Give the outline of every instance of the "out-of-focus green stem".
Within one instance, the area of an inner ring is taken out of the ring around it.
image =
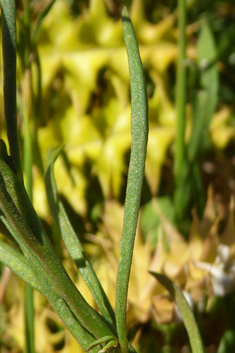
[[[30,118],[32,114],[32,97],[31,64],[30,60],[31,48],[31,21],[30,0],[23,0],[23,18],[25,42],[24,55],[24,64],[23,66],[25,71],[24,74],[23,89],[24,103],[23,101],[24,109],[24,166],[25,186],[30,199],[32,202],[33,191],[32,168],[32,146],[30,126]],[[35,353],[35,339],[34,316],[34,289],[30,285],[26,283],[25,285],[24,300],[24,312],[25,334],[25,353]]]
[[[178,51],[177,72],[176,95],[176,140],[175,159],[174,172],[175,172],[176,184],[179,178],[183,168],[186,156],[185,145],[185,135],[186,113],[186,69],[185,65],[186,51],[186,0],[178,0],[178,26],[179,32]]]
[[[25,353],[35,353],[34,322],[34,292],[33,288],[29,285],[25,283],[24,304],[25,326]],[[30,199],[32,200],[33,189],[32,180],[32,150],[30,134],[29,123],[29,116],[25,116],[24,119],[24,172],[26,180],[26,189]]]
[[[188,234],[189,211],[191,196],[191,186],[189,173],[190,171],[189,165],[187,159],[187,152],[185,140],[186,112],[186,65],[185,61],[186,57],[186,0],[178,0],[178,28],[179,32],[178,51],[177,73],[176,82],[176,133],[175,152],[174,175],[175,182],[174,193],[175,221],[178,229],[186,238]]]
[[[34,321],[34,290],[30,285],[26,283],[25,285],[24,300],[24,307],[25,327],[25,352],[27,353],[31,353],[35,352],[35,341],[34,336],[35,338]]]
[[[24,73],[25,77],[23,86],[24,96],[24,110],[23,108],[24,116],[24,166],[25,184],[27,192],[31,201],[32,201],[33,184],[32,175],[32,138],[31,140],[32,133],[30,127],[30,118],[32,118],[32,96],[31,92],[32,88],[31,81],[31,66]]]

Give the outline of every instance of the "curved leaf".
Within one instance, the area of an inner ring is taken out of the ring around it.
[[[191,346],[193,353],[205,353],[205,350],[195,318],[191,309],[185,297],[180,288],[164,275],[150,271],[150,274],[154,276],[169,292],[173,298],[179,310],[188,333]]]
[[[132,23],[127,8],[123,9],[123,25],[124,37],[126,45],[129,65],[131,93],[131,133],[132,137],[131,144],[131,152],[126,193],[123,229],[120,246],[120,255],[117,274],[116,301],[116,307],[117,329],[119,339],[122,352],[128,353],[128,344],[126,332],[126,313],[128,286],[137,224],[139,212],[141,195],[144,175],[146,154],[148,135],[148,104],[145,79],[137,41],[135,35]]]
[[[56,150],[46,170],[45,175],[46,190],[47,192],[48,200],[53,216],[60,231],[65,244],[69,251],[78,269],[91,292],[100,310],[106,319],[110,322],[115,326],[115,315],[110,303],[97,277],[95,272],[90,263],[78,238],[73,229],[62,203],[59,198],[56,184],[54,176],[54,164],[63,146]]]

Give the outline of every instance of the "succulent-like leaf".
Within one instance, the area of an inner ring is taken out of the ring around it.
[[[42,289],[39,284],[31,267],[30,261],[24,256],[20,253],[7,244],[1,240],[0,241],[0,262],[4,263],[7,267],[8,267],[15,273],[24,281],[40,292],[42,292]]]
[[[120,246],[120,254],[117,277],[116,300],[116,314],[117,330],[122,353],[128,353],[128,344],[126,332],[126,311],[128,286],[137,224],[144,174],[148,135],[148,106],[146,84],[138,46],[131,20],[127,8],[123,9],[123,28],[128,57],[130,74],[131,98],[132,107],[131,112],[131,129],[132,133],[131,152],[125,202],[125,208],[123,225],[123,229]]]

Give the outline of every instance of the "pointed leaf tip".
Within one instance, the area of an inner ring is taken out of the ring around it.
[[[127,7],[125,6],[122,11],[122,17],[126,17],[129,18],[130,17],[129,12],[127,9]]]

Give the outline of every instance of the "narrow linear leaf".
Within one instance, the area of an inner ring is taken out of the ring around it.
[[[12,247],[0,240],[0,260],[14,272],[23,280],[30,285],[35,289],[42,293],[46,297],[60,317],[68,329],[83,348],[84,350],[97,339],[78,323],[74,315],[60,295],[54,292],[54,288],[50,284],[45,275],[44,277],[45,272],[42,267],[30,259],[21,254],[16,250],[15,251]],[[11,232],[12,230],[4,216],[0,218]],[[95,348],[91,351],[94,353],[97,353],[100,349]]]
[[[219,82],[218,81],[219,77],[218,74],[218,70],[216,66],[215,60],[217,56],[217,51],[213,34],[211,29],[206,19],[200,33],[198,43],[198,58],[201,69],[202,67],[203,73],[201,78],[201,82],[203,89],[207,89],[209,91],[213,98],[211,105],[215,105],[216,101],[216,95],[218,90],[218,86]]]
[[[84,350],[91,344],[96,340],[96,337],[85,328],[82,324],[82,320],[77,320],[77,318],[74,314],[66,300],[61,297],[61,295],[54,291],[54,288],[48,280],[46,276],[42,275],[42,267],[33,261],[33,270],[40,284],[43,289],[43,294],[47,299],[59,316],[64,323],[66,327],[71,333]],[[99,349],[95,347],[92,351],[92,353],[98,353]]]
[[[78,320],[84,324],[82,325],[95,335],[97,339],[106,336],[112,335],[110,329],[99,315],[96,310],[89,305],[70,278],[56,254],[49,239],[45,233],[43,235],[43,244],[40,243],[22,217],[7,190],[3,177],[0,172],[0,207],[2,211],[14,230],[12,236],[16,235],[21,242],[20,245],[32,260],[32,262],[38,265],[51,284],[55,291],[60,294],[60,296],[64,298]],[[117,338],[113,335],[113,339]]]
[[[191,346],[193,353],[205,353],[205,350],[200,334],[195,318],[191,309],[180,288],[164,275],[150,271],[150,274],[154,276],[169,292],[173,298],[179,310],[188,333]]]
[[[0,260],[14,272],[23,280],[41,293],[46,297],[60,317],[68,329],[83,348],[84,350],[97,339],[85,329],[76,319],[73,313],[60,294],[55,292],[56,288],[51,285],[46,272],[41,263],[36,261],[35,257],[30,257],[29,253],[25,256],[20,253],[4,242],[0,241]],[[9,231],[18,239],[17,234],[3,214],[1,215],[1,219]],[[97,353],[98,349],[94,347],[93,353]],[[25,250],[25,246],[21,243],[23,249]]]
[[[9,201],[10,206],[14,213],[14,221],[11,216],[9,220],[1,210],[0,214],[0,218],[10,233],[22,252],[22,253],[26,258],[30,259],[31,264],[30,265],[33,271],[35,272],[35,269],[40,275],[40,279],[46,277],[51,286],[56,293],[57,290],[57,294],[60,295],[60,293],[55,286],[53,288],[53,283],[48,273],[45,269],[38,256],[34,254],[33,250],[31,248],[32,244],[24,239],[19,233],[19,229],[23,229],[24,233],[28,233],[29,231],[10,197],[7,195],[9,198],[8,203]],[[2,195],[1,200],[5,206],[6,201]],[[2,187],[1,182],[1,173],[0,176],[0,196]],[[0,206],[4,211],[4,206]],[[18,229],[14,224],[17,223]],[[33,235],[31,239],[34,239]],[[43,293],[45,295],[44,290]]]
[[[127,8],[123,9],[123,23],[124,37],[127,50],[129,65],[131,93],[131,104],[132,108],[131,115],[131,131],[132,135],[131,148],[131,152],[126,193],[124,217],[123,229],[120,246],[120,255],[118,267],[116,293],[116,314],[117,330],[121,348],[123,353],[128,352],[128,344],[126,330],[126,313],[128,286],[137,224],[144,174],[148,133],[148,108],[146,86],[139,50],[131,20]]]
[[[106,336],[113,334],[112,333],[102,318],[98,315],[97,311],[88,304],[69,277],[62,264],[56,254],[48,237],[39,220],[22,183],[18,179],[14,172],[9,165],[6,157],[0,154],[0,206],[9,223],[12,227],[13,231],[12,235],[17,237],[16,240],[22,249],[31,257],[33,262],[44,268],[45,275],[47,275],[49,281],[56,291],[65,299],[78,320],[82,321],[84,326],[88,328],[99,338]]]
[[[99,281],[93,268],[90,263],[78,238],[70,222],[63,205],[59,197],[54,175],[54,164],[63,147],[63,146],[56,150],[46,170],[45,175],[46,190],[47,192],[48,200],[53,216],[60,231],[64,242],[70,254],[81,274],[92,294],[101,312],[108,321],[115,327],[115,315],[110,303]]]
[[[20,246],[31,259],[32,263],[36,270],[39,269],[38,276],[45,275],[53,288],[67,303],[80,323],[91,332],[92,332],[97,339],[107,336],[112,335],[114,339],[116,338],[110,330],[110,329],[99,315],[96,310],[89,305],[71,280],[57,256],[49,240],[45,234],[45,244],[41,245],[28,226],[22,217],[6,189],[5,182],[0,172],[0,207],[5,216],[12,227],[14,231],[11,236],[17,235],[17,242],[19,238],[21,240]]]

